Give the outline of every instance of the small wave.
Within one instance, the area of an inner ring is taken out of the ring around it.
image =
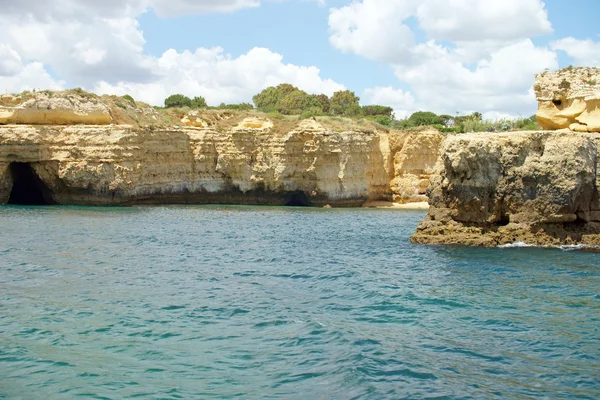
[[[529,244],[524,242],[517,242],[496,246],[501,249],[522,248],[538,248],[557,249],[565,251],[581,251],[596,252],[600,252],[600,246],[590,245],[585,244],[569,245],[553,245],[545,246]]]
[[[514,242],[516,243],[512,243],[498,246],[498,248],[526,248],[537,247],[537,246],[525,243],[526,242]]]
[[[568,245],[558,246],[561,250],[566,251],[583,251],[596,252],[600,252],[600,246],[581,244],[577,244],[579,245]]]

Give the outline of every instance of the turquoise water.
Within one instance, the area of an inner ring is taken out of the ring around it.
[[[243,207],[35,208],[5,206],[0,211],[0,398],[45,399],[95,398],[99,399],[150,398],[396,399],[403,398],[600,398],[600,254],[538,249],[482,249],[414,246],[408,240],[424,212],[376,210],[329,210]]]

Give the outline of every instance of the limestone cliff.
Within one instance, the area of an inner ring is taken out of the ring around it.
[[[426,220],[422,222],[412,239],[413,243],[434,244],[458,244],[492,246],[520,242],[536,245],[566,245],[579,244],[600,245],[600,136],[596,134],[564,132],[483,133],[452,136],[445,141],[436,174],[428,191],[431,207]]]
[[[538,122],[543,129],[555,130],[560,129],[568,129],[579,132],[600,132],[600,68],[568,68],[554,73],[547,71],[537,75],[534,87],[539,105],[537,116]]]
[[[250,116],[229,112],[210,112],[203,116],[195,116],[195,126],[165,129],[122,125],[91,126],[87,125],[59,126],[8,125],[0,126],[0,203],[7,203],[29,167],[49,203],[92,205],[109,205],[163,203],[300,204],[319,206],[359,206],[369,200],[410,201],[423,192],[443,138],[438,132],[412,134],[362,127],[360,122],[343,121],[348,129],[330,128],[326,120],[275,121],[259,115]],[[406,178],[415,183],[413,188],[408,183],[396,184]],[[418,155],[425,155],[427,159],[419,162]]]

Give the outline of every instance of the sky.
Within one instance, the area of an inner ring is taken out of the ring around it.
[[[600,30],[597,23],[600,7],[599,0],[330,0],[51,0],[0,0],[0,91],[11,93],[34,89],[64,89],[78,87],[100,94],[129,95],[153,105],[162,105],[165,98],[174,93],[205,97],[209,104],[251,102],[252,96],[267,87],[286,82],[310,93],[331,93],[346,89],[353,90],[361,99],[361,103],[393,106],[397,118],[403,118],[418,110],[455,115],[478,111],[491,119],[533,115],[537,106],[532,88],[536,73],[568,66],[600,66]]]

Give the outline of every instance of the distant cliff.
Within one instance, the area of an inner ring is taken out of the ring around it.
[[[403,132],[384,129],[366,121],[354,121],[341,118],[271,119],[260,113],[221,111],[192,111],[171,120],[151,108],[126,105],[115,99],[68,93],[60,95],[41,93],[13,106],[0,107],[0,203],[21,203],[29,201],[52,204],[107,205],[185,203],[360,206],[370,201],[406,202],[427,200],[425,194],[444,136],[436,131]]]
[[[493,246],[521,242],[533,245],[572,245],[577,244],[600,245],[600,134],[564,132],[521,132],[517,133],[481,133],[448,137],[443,147],[436,174],[429,189],[430,210],[426,220],[421,223],[412,239],[413,243],[430,244],[461,244],[481,246]]]

